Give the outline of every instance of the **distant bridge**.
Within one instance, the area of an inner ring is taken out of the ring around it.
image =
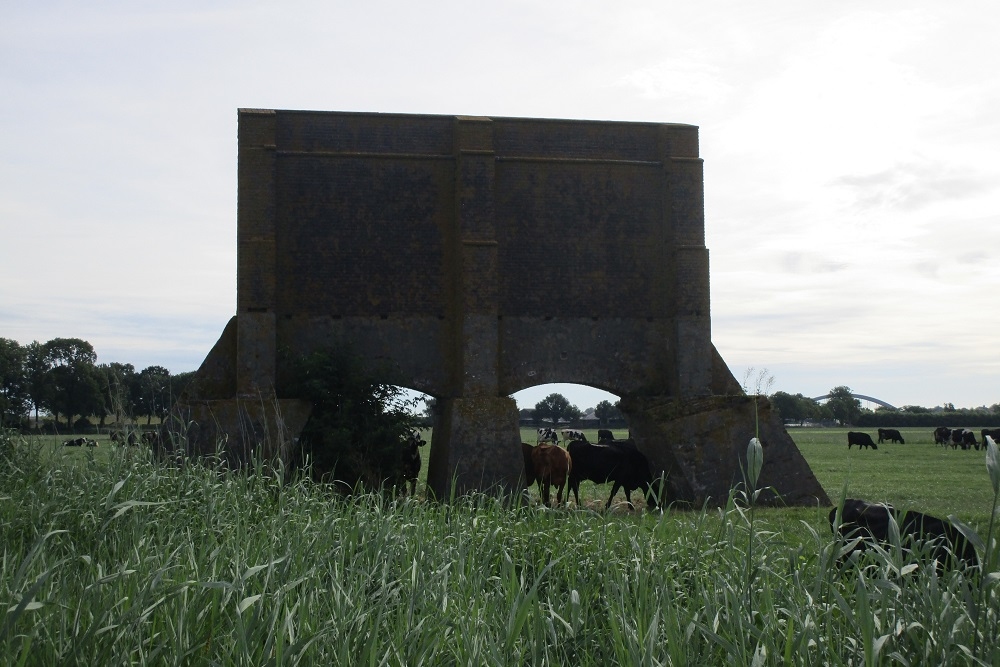
[[[886,402],[876,398],[859,394],[851,393],[850,395],[854,398],[874,403],[891,410],[897,410],[898,408]],[[830,394],[810,399],[817,402],[831,398]]]

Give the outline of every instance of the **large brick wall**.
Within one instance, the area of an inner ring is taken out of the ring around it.
[[[240,440],[244,457],[257,445],[240,432],[293,438],[309,411],[285,391],[290,356],[325,347],[351,346],[375,368],[394,367],[396,381],[438,397],[440,416],[432,440],[430,484],[440,496],[453,482],[460,488],[516,487],[521,468],[515,404],[508,395],[526,387],[553,382],[583,383],[615,392],[635,411],[636,438],[658,469],[675,475],[675,495],[693,501],[701,488],[713,493],[729,484],[711,471],[726,469],[720,457],[733,456],[733,436],[746,420],[745,402],[716,398],[739,390],[711,342],[708,252],[704,244],[703,177],[696,126],[669,124],[266,110],[244,110],[239,113],[238,313],[205,362],[187,399],[189,423],[199,420]],[[798,489],[798,499],[823,496],[810,472],[811,484]],[[273,413],[264,397],[285,408],[286,417]]]

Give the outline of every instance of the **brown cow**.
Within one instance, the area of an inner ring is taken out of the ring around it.
[[[526,481],[529,487],[534,481],[538,482],[542,499],[546,506],[550,505],[550,487],[555,485],[557,492],[556,504],[561,504],[563,489],[567,481],[571,468],[571,460],[567,451],[556,445],[542,444],[533,447],[526,443],[521,443],[525,461]]]

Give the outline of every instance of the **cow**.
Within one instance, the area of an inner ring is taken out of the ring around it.
[[[981,436],[983,445],[984,449],[987,441],[986,438],[991,436],[994,442],[1000,441],[1000,428],[988,429],[984,428],[981,432]]]
[[[562,504],[562,494],[572,467],[572,463],[568,452],[557,445],[545,443],[534,446],[527,443],[522,443],[522,452],[524,459],[527,486],[530,487],[534,482],[538,481],[540,495],[545,506],[550,506],[550,489],[553,485],[557,491],[556,504]]]
[[[416,487],[421,467],[421,456],[418,448],[425,446],[426,442],[416,429],[410,429],[403,444],[401,469],[402,483],[402,487],[405,493],[407,482],[410,486],[409,495],[414,496],[416,493]]]
[[[560,432],[562,442],[565,444],[570,441],[577,440],[588,441],[585,435],[582,431],[573,429],[562,429]]]
[[[849,552],[863,552],[873,544],[890,545],[890,516],[897,522],[901,545],[915,546],[916,541],[929,543],[931,556],[936,562],[936,567],[940,571],[947,565],[963,564],[970,568],[979,566],[979,560],[974,547],[951,522],[916,511],[900,511],[887,504],[877,504],[858,499],[845,499],[841,514],[839,526],[837,522],[837,507],[831,510],[829,517],[832,530],[847,539],[862,538]]]
[[[609,508],[614,497],[620,488],[624,489],[629,506],[633,507],[631,500],[631,491],[638,489],[647,496],[647,505],[651,510],[657,506],[657,490],[654,484],[648,460],[637,448],[633,440],[629,439],[593,444],[583,441],[572,441],[567,448],[572,462],[572,467],[569,477],[569,489],[573,494],[578,507],[580,503],[578,493],[581,480],[590,480],[600,484],[612,482],[613,486],[605,507]]]
[[[600,443],[613,441],[615,439],[613,432],[609,429],[598,429],[597,438],[598,436],[598,442]]]
[[[951,437],[951,428],[941,426],[936,428],[933,433],[935,444],[947,447]]]
[[[63,446],[74,447],[84,446],[93,447],[97,447],[99,443],[95,440],[82,437],[77,438],[64,441]]]
[[[848,442],[848,448],[850,449],[852,445],[858,445],[860,449],[864,447],[868,447],[877,450],[877,446],[873,441],[869,434],[862,432],[847,432]]]
[[[878,428],[878,443],[881,444],[887,440],[894,443],[905,444],[905,442],[899,431],[895,429],[888,429]]]
[[[977,452],[980,448],[980,445],[975,436],[975,432],[970,429],[962,429],[962,448],[967,450],[970,446],[974,447]]]
[[[977,451],[979,448],[979,442],[975,439],[975,434],[971,429],[951,429],[951,442],[953,450],[959,447],[967,451],[970,447],[974,447]]]
[[[543,442],[547,442],[558,443],[558,435],[556,429],[552,428],[538,428],[537,431],[536,444]]]

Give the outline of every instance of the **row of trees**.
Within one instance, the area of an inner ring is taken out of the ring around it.
[[[193,372],[171,375],[168,369],[154,365],[137,372],[132,364],[116,363],[98,364],[93,346],[87,341],[77,338],[56,338],[44,343],[36,341],[23,346],[13,339],[0,338],[0,427],[17,428],[29,427],[32,414],[38,425],[40,412],[51,416],[56,427],[62,422],[72,430],[77,421],[95,417],[103,427],[110,417],[114,421],[124,418],[145,418],[148,424],[154,418],[163,419],[182,389],[193,376]]]
[[[563,422],[573,423],[579,420],[583,414],[580,409],[559,393],[552,393],[536,404],[533,410],[530,410],[530,417],[537,425],[546,422],[555,425]],[[607,426],[614,422],[621,422],[624,418],[617,404],[614,404],[607,400],[603,400],[594,407],[594,414],[601,426]]]
[[[1000,422],[1000,403],[984,409],[955,409],[952,404],[945,404],[942,411],[918,406],[904,406],[896,411],[883,408],[876,410],[863,409],[860,399],[854,398],[852,390],[846,386],[839,386],[830,390],[827,402],[821,405],[801,394],[792,395],[785,392],[778,391],[768,397],[772,406],[786,422],[825,421],[835,421],[841,424],[870,427],[915,426],[936,426],[948,424],[967,426],[993,426]]]

